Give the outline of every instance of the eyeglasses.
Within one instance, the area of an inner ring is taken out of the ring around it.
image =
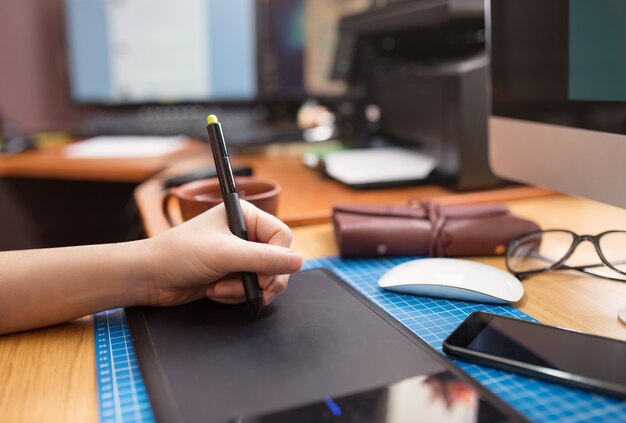
[[[594,236],[590,235],[579,235],[567,230],[544,230],[530,233],[510,241],[506,254],[506,266],[515,276],[521,279],[539,273],[555,270],[574,270],[607,279],[621,281],[626,281],[626,231],[607,231]],[[574,252],[583,241],[588,241],[592,243],[602,263],[588,264],[575,264],[572,259]]]

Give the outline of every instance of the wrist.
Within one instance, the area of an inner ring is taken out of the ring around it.
[[[121,260],[123,263],[124,274],[119,280],[120,284],[119,291],[125,305],[132,306],[146,305],[150,304],[150,294],[152,290],[153,280],[153,269],[154,263],[151,239],[146,239],[135,241],[117,244],[124,247],[117,251],[122,255]]]
[[[162,304],[162,298],[163,287],[169,286],[168,281],[172,279],[168,271],[171,266],[171,258],[176,249],[171,242],[164,242],[162,234],[154,237],[138,241],[134,247],[137,251],[137,256],[136,263],[138,267],[137,272],[138,283],[134,292],[135,305],[158,305]]]

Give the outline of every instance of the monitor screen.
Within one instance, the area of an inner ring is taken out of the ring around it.
[[[80,103],[128,104],[138,103],[203,102],[227,100],[251,100],[257,98],[257,53],[256,0],[65,0],[66,26],[69,55],[70,85],[73,99]]]
[[[543,186],[626,207],[626,184],[620,183],[626,176],[623,160],[626,156],[626,5],[623,0],[491,0],[489,14],[489,42],[492,65],[492,112],[489,120],[490,140],[490,162],[495,173],[503,177]]]
[[[259,94],[265,98],[302,98],[304,94],[304,64],[306,0],[258,0],[258,9],[259,87]]]

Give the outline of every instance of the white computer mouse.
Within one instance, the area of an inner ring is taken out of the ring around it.
[[[403,263],[392,268],[383,275],[378,282],[381,288],[403,293],[472,301],[494,303],[504,303],[517,302],[523,297],[524,289],[520,281],[512,275],[495,267],[480,263],[467,260],[450,258],[424,258]]]

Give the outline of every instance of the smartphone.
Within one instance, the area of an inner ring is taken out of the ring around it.
[[[444,341],[443,350],[448,354],[489,366],[551,381],[591,390],[626,399],[626,342],[502,316],[481,312],[474,312]]]

